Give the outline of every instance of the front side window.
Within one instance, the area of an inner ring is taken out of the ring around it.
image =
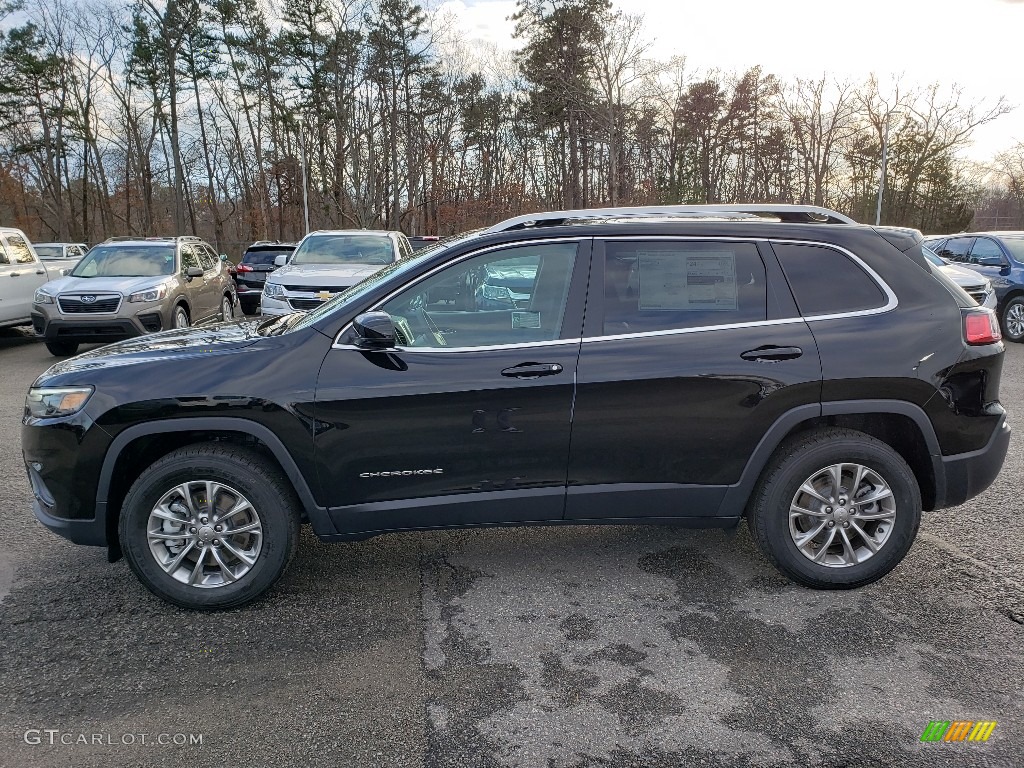
[[[577,247],[575,242],[518,246],[490,252],[460,261],[418,282],[384,304],[381,309],[391,315],[395,323],[399,345],[407,347],[471,347],[528,343],[559,339]]]
[[[151,277],[174,274],[175,248],[172,244],[107,244],[94,247],[75,267],[71,273],[72,277]]]
[[[10,262],[16,264],[29,264],[34,262],[33,256],[27,242],[21,235],[14,233],[10,233],[5,236]]]
[[[352,264],[375,265],[388,265],[395,261],[395,247],[389,237],[383,235],[341,234],[326,233],[307,236],[295,250],[291,263],[296,265],[307,264],[345,265]]]
[[[186,274],[190,268],[203,268],[195,249],[192,245],[186,244],[181,246],[181,260],[182,264],[181,269],[183,274]]]
[[[833,248],[813,245],[787,244],[773,243],[772,246],[782,266],[802,315],[806,317],[837,314],[875,309],[885,306],[887,302],[885,293],[866,271],[847,255]]]
[[[1004,256],[1001,249],[997,243],[991,239],[982,237],[976,240],[971,250],[970,259],[970,263],[985,265],[999,265],[1005,262]]]
[[[603,334],[608,335],[628,334],[762,321],[766,319],[766,281],[764,265],[754,244],[710,241],[607,242],[605,260]]]

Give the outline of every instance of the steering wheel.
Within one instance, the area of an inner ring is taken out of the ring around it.
[[[439,346],[447,346],[447,341],[443,334],[430,317],[426,310],[422,306],[416,309],[421,319],[432,335]]]

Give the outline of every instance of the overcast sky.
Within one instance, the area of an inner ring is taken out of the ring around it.
[[[825,72],[858,81],[875,71],[885,83],[891,74],[902,74],[904,84],[960,83],[971,98],[995,101],[1000,95],[1019,108],[975,132],[975,145],[967,154],[980,162],[1024,139],[1024,0],[857,0],[853,2],[822,0],[613,0],[616,9],[645,16],[654,57],[666,59],[673,55],[686,55],[688,67],[698,70],[742,71],[755,64],[787,81],[794,76],[815,77]],[[440,7],[454,14],[467,37],[481,39],[506,48],[513,47],[512,24],[506,20],[515,10],[515,0],[446,0]]]

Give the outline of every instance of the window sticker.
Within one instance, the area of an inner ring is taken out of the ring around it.
[[[709,251],[682,253],[675,251],[650,251],[637,253],[639,272],[639,310],[737,310],[737,287],[735,255],[732,251]]]
[[[537,329],[541,328],[541,313],[538,311],[514,311],[511,313],[512,329],[519,329],[524,328]]]

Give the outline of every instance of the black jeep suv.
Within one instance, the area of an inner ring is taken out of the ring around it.
[[[388,267],[309,313],[172,331],[105,347],[56,364],[35,382],[27,397],[21,440],[40,522],[75,542],[107,547],[112,561],[123,552],[137,576],[158,596],[184,607],[210,609],[241,605],[271,588],[295,553],[300,523],[308,521],[322,540],[353,540],[391,531],[489,525],[607,523],[735,526],[744,516],[763,551],[788,577],[814,588],[851,588],[875,581],[902,560],[915,537],[922,511],[957,505],[986,489],[1001,468],[1011,433],[998,394],[1003,351],[997,320],[924,259],[917,235],[861,226],[830,210],[789,206],[680,207],[559,212],[515,218]],[[432,301],[437,286],[469,284],[469,275],[504,271],[506,263],[533,277],[524,301],[504,304]]]

